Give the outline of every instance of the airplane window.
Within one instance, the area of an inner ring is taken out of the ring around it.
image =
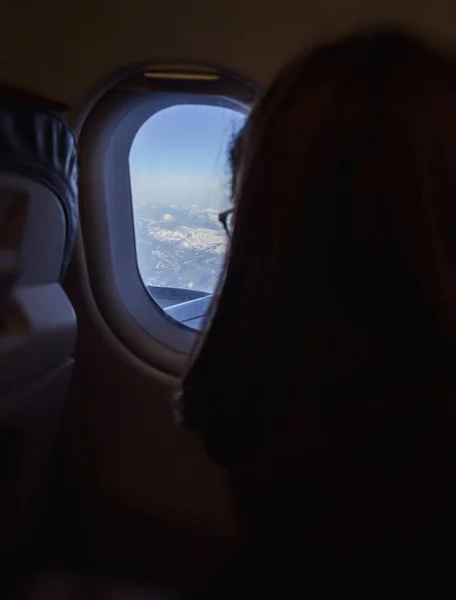
[[[231,180],[229,152],[232,141],[244,124],[259,89],[255,83],[232,71],[207,65],[184,63],[164,63],[133,66],[109,77],[105,85],[97,87],[91,100],[75,118],[80,157],[79,170],[81,221],[80,229],[90,290],[102,321],[131,355],[169,375],[180,375],[207,319],[223,266],[228,245],[227,235],[218,215],[231,207]]]
[[[129,156],[130,177],[138,268],[144,284],[155,302],[171,317],[192,328],[199,329],[218,281],[227,245],[226,234],[218,218],[219,213],[230,205],[230,177],[228,155],[231,142],[244,123],[246,116],[236,110],[216,105],[194,104],[181,104],[162,109],[146,120],[134,137]]]

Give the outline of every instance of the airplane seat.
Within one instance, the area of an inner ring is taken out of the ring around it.
[[[35,509],[39,490],[43,488],[44,466],[49,455],[52,437],[71,377],[76,336],[76,314],[62,287],[62,283],[71,255],[75,239],[78,217],[77,188],[77,148],[75,138],[61,115],[69,109],[65,105],[10,86],[0,85],[0,487],[2,491],[0,495],[0,554],[10,555],[30,530],[30,515]]]
[[[68,108],[59,103],[0,84],[0,533],[0,597],[27,600],[101,597],[114,600],[136,598],[170,600],[182,597],[167,590],[145,588],[120,578],[107,576],[77,564],[68,564],[64,549],[54,546],[54,522],[48,523],[48,512],[54,508],[53,461],[58,446],[60,418],[73,367],[73,352],[76,340],[76,316],[62,286],[75,240],[78,217],[77,190],[77,151],[75,138],[61,116]],[[63,568],[59,552],[63,552]]]

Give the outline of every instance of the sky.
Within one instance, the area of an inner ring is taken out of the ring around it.
[[[180,105],[165,109],[152,116],[139,130],[133,142],[130,154],[130,168],[133,200],[134,204],[157,202],[179,206],[196,205],[202,208],[222,209],[227,201],[227,183],[229,179],[228,150],[232,139],[245,121],[245,116],[228,108],[204,105]]]

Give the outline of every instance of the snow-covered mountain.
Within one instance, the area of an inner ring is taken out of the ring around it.
[[[146,285],[192,289],[210,293],[214,291],[222,266],[226,248],[226,234],[218,219],[218,211],[212,208],[201,208],[196,205],[186,207],[150,203],[136,206],[134,212],[136,241],[139,270]]]

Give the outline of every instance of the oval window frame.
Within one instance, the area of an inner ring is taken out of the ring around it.
[[[74,124],[80,147],[80,228],[90,287],[98,310],[113,333],[134,354],[149,364],[171,375],[180,375],[188,355],[201,333],[178,322],[165,314],[153,300],[142,280],[137,263],[128,156],[134,136],[145,121],[158,111],[177,104],[206,104],[225,107],[247,114],[259,90],[255,83],[227,69],[191,63],[176,63],[145,64],[128,69],[107,80],[78,114]],[[118,165],[125,159],[126,169],[119,169]]]

